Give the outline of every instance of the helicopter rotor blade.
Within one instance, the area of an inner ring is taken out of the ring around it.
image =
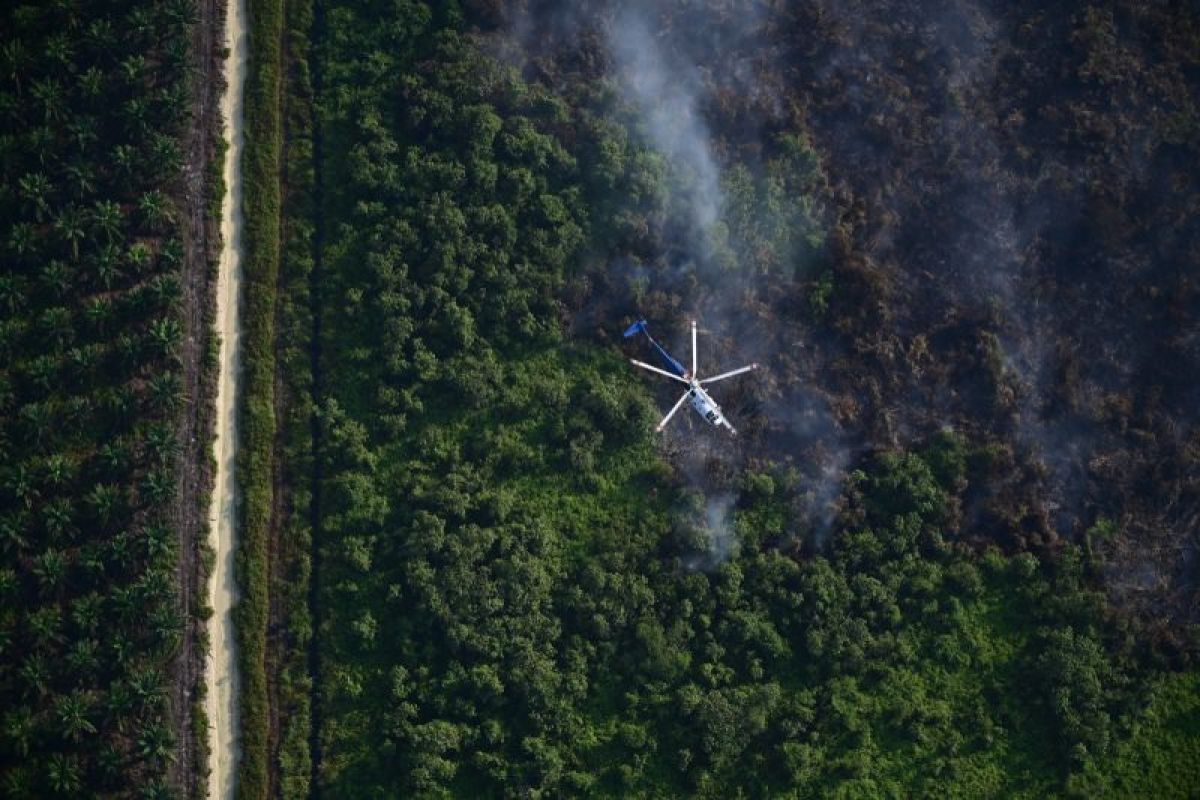
[[[691,377],[695,378],[697,375],[697,360],[698,356],[697,349],[697,324],[695,320],[691,320],[691,327],[692,353],[692,364]]]
[[[690,389],[681,396],[681,397],[656,427],[655,432],[661,432],[669,421],[682,406],[692,393]]]
[[[708,384],[751,371],[755,370],[759,368],[759,364],[755,363],[750,365],[723,373],[719,375],[698,381],[702,384]]]
[[[631,359],[630,362],[639,367],[681,382],[688,384],[688,381],[680,376],[638,360]]]

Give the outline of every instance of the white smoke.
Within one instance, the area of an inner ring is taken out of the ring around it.
[[[621,10],[607,31],[606,40],[621,88],[641,117],[639,131],[653,149],[663,155],[679,184],[696,229],[701,232],[709,231],[719,218],[723,204],[719,169],[711,147],[712,136],[701,114],[701,99],[704,88],[698,66],[682,56],[667,53],[653,34],[643,5]]]
[[[722,563],[736,554],[738,542],[733,525],[733,511],[737,498],[731,493],[719,493],[705,498],[705,531],[708,538],[710,559],[715,563]]]

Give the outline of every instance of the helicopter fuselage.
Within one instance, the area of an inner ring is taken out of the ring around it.
[[[690,389],[689,401],[694,410],[709,423],[718,427],[724,426],[734,430],[724,416],[719,406],[704,389],[696,378],[688,377]]]

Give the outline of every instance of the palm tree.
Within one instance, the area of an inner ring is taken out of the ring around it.
[[[138,275],[149,264],[152,258],[152,253],[150,249],[144,242],[139,241],[131,245],[128,251],[127,256],[128,261],[137,269]]]
[[[79,0],[55,0],[51,5],[54,17],[57,23],[69,31],[74,31],[78,28],[80,21]]]
[[[21,80],[22,75],[29,66],[30,60],[25,44],[15,37],[6,37],[6,41],[0,47],[0,62],[4,71],[16,86],[19,95],[22,91]]]
[[[155,410],[169,412],[178,408],[184,399],[178,376],[172,372],[163,372],[154,375],[149,379],[150,403]]]
[[[146,59],[143,54],[134,52],[121,61],[120,66],[120,73],[122,78],[129,86],[141,89],[142,77],[146,67]]]
[[[35,782],[32,767],[25,765],[12,767],[5,772],[3,782],[0,786],[0,795],[18,800],[26,800],[35,796],[31,788]]]
[[[117,681],[111,685],[105,699],[106,716],[110,724],[124,734],[127,723],[135,708],[135,697],[129,685],[123,681]]]
[[[40,497],[40,493],[37,489],[37,482],[32,471],[24,463],[20,463],[8,469],[4,476],[4,486],[8,493],[27,509],[31,509],[35,501]]]
[[[93,422],[93,405],[91,395],[73,395],[67,399],[63,406],[61,417],[64,422],[73,432],[77,433],[82,430],[82,425]],[[98,349],[101,345],[93,345]]]
[[[116,46],[117,38],[112,21],[106,18],[102,18],[94,21],[89,27],[84,38],[87,44],[101,54],[108,54]]]
[[[67,263],[57,259],[51,259],[42,270],[39,276],[39,282],[57,299],[65,297],[73,285],[72,276],[73,271]]]
[[[66,32],[60,30],[47,37],[43,46],[43,51],[47,58],[56,65],[55,71],[59,72],[64,71],[71,67],[74,55],[71,41]]]
[[[161,116],[163,123],[159,128],[169,131],[175,131],[175,126],[187,119],[189,94],[187,84],[183,81],[176,81],[159,90],[157,94]]]
[[[132,145],[123,144],[115,147],[113,153],[112,162],[116,168],[117,175],[121,178],[123,184],[127,184],[134,174],[138,165],[138,152]]]
[[[79,254],[79,243],[85,235],[84,217],[77,207],[70,205],[63,209],[55,222],[55,226],[64,239],[70,243],[74,260],[78,260]]]
[[[44,173],[37,172],[25,175],[19,179],[18,184],[21,194],[29,204],[33,211],[36,222],[42,222],[50,211],[48,199],[51,188],[49,180]]]
[[[136,96],[127,100],[124,105],[122,115],[128,131],[136,137],[140,138],[148,134],[150,129],[149,106],[144,98]]]
[[[27,689],[37,696],[44,696],[48,690],[50,679],[50,673],[43,656],[39,653],[32,653],[25,658],[20,670],[20,676]]]
[[[157,232],[172,221],[172,216],[167,199],[160,191],[154,190],[143,194],[138,203],[139,210],[148,228],[153,231]]]
[[[56,753],[50,756],[47,762],[47,780],[53,791],[61,795],[74,796],[78,794],[82,788],[82,775],[76,756]]]
[[[157,778],[140,790],[140,794],[143,800],[169,800],[175,796],[173,790],[164,778]]]
[[[170,655],[176,651],[182,640],[183,621],[181,615],[172,603],[161,603],[150,615],[149,625],[157,644],[154,651],[165,657]]]
[[[104,334],[113,316],[114,312],[112,301],[105,297],[96,297],[89,301],[84,313],[90,323],[100,335]]]
[[[172,317],[163,317],[156,320],[151,324],[149,332],[150,339],[155,349],[160,353],[166,356],[172,356],[176,355],[179,343],[182,338],[182,329],[178,321]]]
[[[98,456],[105,469],[111,473],[121,473],[128,467],[130,455],[126,444],[120,440],[107,442],[99,449]]]
[[[54,344],[56,351],[60,351],[73,339],[75,331],[72,322],[72,315],[68,309],[61,307],[53,307],[43,312],[40,322],[43,332]]]
[[[167,41],[164,52],[164,61],[167,66],[170,75],[179,76],[191,63],[191,48],[187,36],[174,36]],[[174,88],[183,88],[186,84],[182,81],[175,81]]]
[[[23,706],[11,709],[5,714],[3,726],[4,736],[9,745],[18,756],[24,757],[28,756],[30,749],[30,741],[35,730],[35,717],[29,708]]]
[[[140,361],[140,346],[138,341],[134,336],[123,332],[117,338],[116,345],[116,349],[122,363],[128,367],[136,366]]]
[[[106,571],[105,554],[104,549],[99,543],[91,543],[81,549],[78,562],[80,566],[89,579],[98,580],[102,579]],[[78,624],[84,624],[77,621]]]
[[[62,618],[58,605],[41,607],[27,616],[27,626],[38,647],[47,647],[61,641]]]
[[[118,510],[120,501],[120,488],[113,484],[97,484],[85,498],[100,521],[107,524],[112,521]]]
[[[88,718],[91,704],[87,696],[81,692],[76,691],[60,697],[56,705],[56,715],[65,737],[74,742],[79,742],[85,735],[97,733],[96,727]]]
[[[70,498],[60,497],[47,503],[43,516],[46,530],[52,541],[60,541],[73,531],[72,518],[73,520],[72,502]]]
[[[108,410],[119,420],[128,420],[133,412],[137,410],[137,403],[131,386],[117,386],[110,392],[106,398],[108,402]]]
[[[20,583],[16,573],[12,568],[0,568],[0,598],[10,598],[16,594],[20,587]]]
[[[0,319],[0,358],[9,363],[14,359],[19,344],[24,337],[28,325],[23,324],[24,320],[12,319]],[[11,396],[11,381],[6,381],[6,390]]]
[[[156,30],[155,21],[149,7],[140,5],[134,7],[129,13],[126,20],[126,29],[143,41],[149,40],[154,34]]]
[[[75,142],[77,150],[82,154],[87,152],[89,145],[97,140],[96,125],[95,119],[90,116],[77,116],[67,127],[68,131]]]
[[[65,555],[60,551],[50,547],[35,559],[32,571],[38,579],[44,593],[51,595],[63,581],[67,572],[67,563]]]
[[[76,162],[66,168],[66,181],[74,190],[77,198],[82,201],[95,192],[94,173],[89,166]]]
[[[67,355],[75,380],[81,383],[86,383],[102,352],[102,346],[96,343],[81,347],[75,347],[70,350]]]
[[[112,538],[108,544],[108,559],[119,567],[127,570],[134,560],[134,555],[131,550],[128,536],[124,533]],[[136,607],[135,596],[132,590],[127,587],[113,589],[111,595],[113,607],[119,609],[124,604],[128,604],[131,609]]]
[[[152,470],[143,483],[142,494],[151,505],[159,506],[174,494],[175,482],[170,474],[160,469]]]
[[[157,463],[166,464],[179,450],[178,441],[174,433],[168,425],[157,423],[148,428],[145,439],[145,445],[147,450]]]
[[[161,248],[160,257],[162,264],[167,268],[173,268],[178,266],[182,263],[184,254],[182,242],[177,237],[172,237],[165,240]]]
[[[144,619],[144,609],[135,589],[130,586],[121,586],[111,590],[109,607],[112,616],[122,625],[130,624],[136,619],[140,621]],[[133,557],[126,545],[120,552],[126,556],[126,568]],[[144,629],[139,625],[138,629],[139,633],[143,633]]]
[[[182,159],[178,144],[173,137],[161,132],[154,134],[150,158],[152,170],[155,175],[176,174],[182,167]]]
[[[144,710],[156,707],[165,697],[164,682],[161,674],[154,666],[143,666],[133,671],[130,676],[129,685],[139,706]]]
[[[7,554],[11,555],[19,553],[28,547],[28,542],[25,536],[28,518],[28,512],[24,511],[10,513],[0,516],[0,545]]]
[[[199,18],[194,0],[169,0],[165,13],[166,18],[175,31],[182,31],[197,22]]]
[[[143,609],[156,601],[171,598],[173,594],[173,574],[171,570],[153,566],[145,571],[138,583],[144,605]]]
[[[120,267],[121,259],[119,246],[111,242],[100,247],[97,251],[94,258],[94,264],[96,276],[105,290],[111,289],[121,273]]]
[[[109,645],[112,656],[112,663],[119,672],[124,672],[138,650],[126,635],[118,631],[109,635]]]
[[[103,598],[95,591],[77,599],[72,605],[71,611],[72,621],[82,631],[88,633],[94,633],[102,617]]]
[[[52,412],[50,407],[47,403],[33,402],[22,407],[19,413],[19,417],[34,444],[40,445],[49,429],[52,419]]]
[[[71,648],[66,658],[67,663],[72,672],[77,676],[84,677],[91,675],[99,666],[98,652],[99,648],[98,642],[94,639],[79,639]]]
[[[181,294],[179,278],[173,274],[164,274],[154,277],[149,286],[158,307],[165,308],[170,306],[179,299]],[[160,255],[160,260],[165,261],[165,252]]]
[[[26,293],[23,287],[24,281],[22,276],[10,274],[0,274],[0,307],[14,320],[17,314],[26,304]]]
[[[84,97],[94,100],[99,99],[104,93],[105,86],[104,73],[94,65],[81,74],[78,81],[81,93]]]
[[[116,241],[120,236],[121,232],[122,214],[119,204],[110,200],[95,202],[91,215],[93,224],[98,231],[103,234],[109,243]]]
[[[161,765],[174,757],[174,737],[170,728],[162,723],[154,723],[146,728],[138,740],[138,752],[145,758],[157,765]]]
[[[34,385],[38,387],[44,392],[49,393],[56,384],[58,371],[56,361],[52,356],[44,355],[38,357],[31,362],[27,369],[29,377]]]
[[[174,548],[173,530],[166,524],[159,521],[146,526],[144,530],[146,548],[148,557],[153,560],[172,552]]]
[[[100,746],[96,762],[100,775],[109,782],[116,782],[121,776],[126,758],[120,747],[112,742],[106,742]],[[125,723],[122,719],[122,728]]]
[[[25,256],[33,253],[37,240],[36,232],[32,224],[21,222],[13,225],[10,230],[8,245],[10,250],[18,256]]]
[[[48,122],[61,119],[63,115],[65,106],[65,93],[57,80],[49,77],[33,81],[32,94],[42,106],[43,110],[44,120]]]

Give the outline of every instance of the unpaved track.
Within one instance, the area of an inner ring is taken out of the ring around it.
[[[225,65],[226,89],[221,104],[224,121],[224,135],[229,144],[223,168],[226,193],[222,203],[222,250],[219,262],[216,321],[221,338],[217,401],[215,450],[217,471],[210,513],[210,539],[216,558],[209,586],[213,613],[209,625],[210,649],[207,667],[207,707],[210,761],[209,797],[215,800],[233,799],[238,754],[238,682],[232,609],[236,596],[234,561],[237,515],[237,487],[234,474],[238,440],[237,400],[240,394],[240,328],[239,307],[242,272],[242,195],[241,160],[244,144],[243,93],[248,44],[245,26],[245,0],[229,0],[225,34],[229,52]]]

